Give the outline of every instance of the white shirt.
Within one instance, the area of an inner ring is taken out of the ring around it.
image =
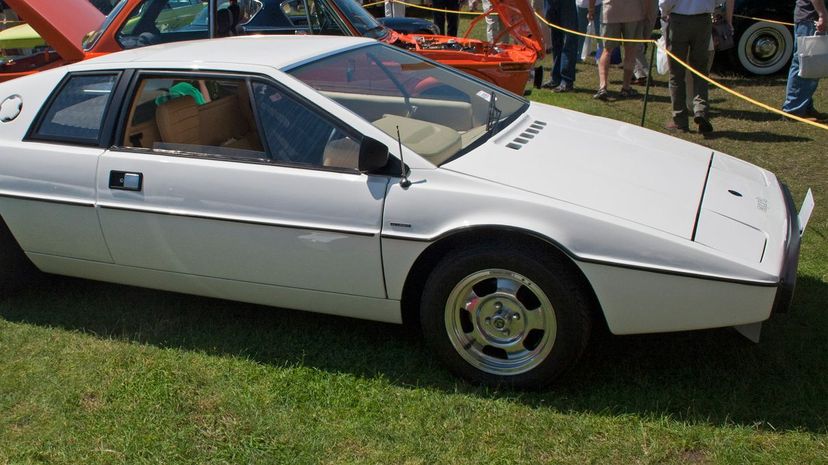
[[[705,13],[712,14],[716,5],[716,0],[659,0],[659,6],[663,15],[674,13],[684,15],[696,15]]]
[[[589,6],[589,0],[576,0],[576,4],[578,8],[588,8]],[[595,3],[596,6],[602,4],[602,0],[596,0]]]

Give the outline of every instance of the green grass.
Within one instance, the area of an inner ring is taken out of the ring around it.
[[[49,279],[42,287],[0,299],[0,464],[53,463],[291,463],[462,464],[501,463],[806,464],[828,463],[828,214],[828,166],[825,161],[828,132],[781,120],[714,90],[711,94],[717,138],[707,139],[689,133],[686,138],[769,168],[789,184],[798,200],[809,186],[814,188],[818,205],[804,240],[797,293],[791,314],[776,316],[764,326],[763,341],[755,346],[728,329],[648,336],[598,336],[576,370],[558,385],[541,392],[499,392],[469,385],[450,376],[404,327],[325,316],[65,278]],[[635,123],[640,120],[642,100],[601,103],[590,99],[595,87],[595,66],[580,65],[576,93],[559,95],[535,90],[536,100]],[[745,79],[734,75],[721,80],[767,103],[778,104],[783,96],[783,78]],[[669,102],[663,76],[657,78],[645,125],[658,130],[668,118]],[[822,90],[817,107],[828,109]]]

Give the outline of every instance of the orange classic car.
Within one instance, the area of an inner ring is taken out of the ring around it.
[[[55,50],[0,66],[0,81],[104,54],[153,44],[242,34],[318,34],[368,37],[403,48],[456,68],[516,93],[522,94],[536,60],[542,58],[544,49],[539,28],[528,0],[493,0],[491,13],[497,13],[504,24],[504,32],[491,43],[474,39],[431,34],[401,34],[386,27],[354,0],[244,0],[240,3],[226,0],[121,0],[106,17],[86,0],[5,0],[8,4],[31,24]]]

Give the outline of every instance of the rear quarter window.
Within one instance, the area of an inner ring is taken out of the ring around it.
[[[36,122],[36,126],[31,135],[31,139],[38,139],[61,142],[89,144],[97,144],[100,138],[101,128],[106,110],[114,89],[118,75],[113,73],[98,75],[74,75],[65,80],[58,90],[47,102],[45,108]]]

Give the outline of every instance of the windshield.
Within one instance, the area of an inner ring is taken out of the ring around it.
[[[332,0],[347,19],[358,31],[361,36],[370,38],[379,39],[385,37],[388,33],[387,29],[380,23],[360,4],[353,0]]]
[[[82,45],[85,51],[89,51],[94,45],[103,33],[110,25],[124,7],[128,0],[121,0],[110,12],[105,18],[98,29],[86,35],[82,41]]]
[[[382,44],[377,43],[329,56],[285,71],[363,118],[396,139],[398,129],[401,143],[436,165],[440,165],[466,152],[468,148],[496,133],[529,107],[527,101],[490,85],[413,54]]]

